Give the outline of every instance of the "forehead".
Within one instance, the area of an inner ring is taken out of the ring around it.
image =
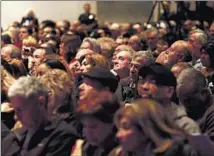
[[[137,59],[132,59],[131,64],[136,64],[140,65],[141,64],[142,66],[145,59],[143,58],[135,58]]]
[[[34,55],[44,55],[45,54],[45,50],[43,49],[36,49],[33,54]]]
[[[83,116],[80,121],[81,121],[81,124],[82,122],[85,126],[87,124],[88,125],[97,124],[101,123],[101,121],[92,116],[88,116],[90,115],[86,116]]]
[[[21,29],[20,27],[20,32],[27,32],[27,28],[22,27]]]
[[[119,52],[118,52],[116,56],[119,57],[129,57],[129,52],[125,51],[121,51]]]

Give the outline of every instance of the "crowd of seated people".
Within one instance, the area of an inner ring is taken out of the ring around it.
[[[184,19],[179,30],[173,28],[178,21],[172,19],[168,22],[163,20],[156,23],[127,23],[123,24],[117,23],[105,23],[101,26],[94,15],[90,11],[90,4],[85,4],[84,8],[85,12],[75,21],[64,20],[60,21],[48,20],[40,21],[32,10],[18,22],[14,21],[8,28],[3,28],[1,36],[1,135],[1,156],[8,156],[214,156],[214,150],[214,46],[214,22],[209,22],[205,25],[196,19]]]

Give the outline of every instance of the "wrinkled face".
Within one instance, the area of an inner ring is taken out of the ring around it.
[[[166,51],[166,59],[164,61],[164,65],[169,66],[167,67],[171,67],[179,61],[181,48],[180,47],[178,43],[173,43],[175,44],[172,44],[170,48],[167,50]]]
[[[45,50],[43,49],[38,49],[36,50],[35,50],[33,54],[33,58],[32,62],[33,64],[33,68],[37,69],[40,64],[41,64],[45,57]]]
[[[130,57],[128,52],[126,51],[122,51],[118,53],[118,55],[117,53],[113,62],[114,63],[113,70],[118,73],[120,72],[124,72],[129,71],[130,65]]]
[[[41,76],[45,74],[45,72],[46,74],[49,69],[47,65],[43,63],[41,64],[40,64],[36,70],[36,76]]]
[[[85,137],[85,138],[89,144],[97,146],[102,145],[106,140],[112,133],[113,132],[113,128],[112,124],[106,123],[103,122],[93,117],[83,117],[81,120],[81,122],[83,126],[83,133]]]
[[[124,149],[128,151],[134,151],[139,148],[142,144],[143,140],[147,140],[144,138],[146,138],[143,132],[138,129],[132,124],[129,122],[131,121],[124,117],[120,120],[120,121],[117,133],[116,135],[120,142],[120,144],[122,147]]]
[[[87,72],[92,69],[93,66],[92,66],[88,60],[89,59],[84,58],[86,59],[83,59],[83,61],[81,63],[80,71],[84,73]]]
[[[79,98],[80,100],[85,99],[86,99],[87,96],[91,94],[90,93],[94,91],[98,91],[96,82],[95,82],[92,80],[86,77],[83,78],[83,82],[79,87]]]
[[[19,38],[21,41],[29,35],[26,28],[21,28],[19,34]]]
[[[18,96],[15,96],[10,99],[13,106],[18,119],[19,120],[20,120],[23,125],[26,129],[35,128],[36,125],[39,125],[38,115],[41,115],[41,109],[45,110],[44,109],[46,108],[42,108],[42,106],[37,104],[41,101],[39,101],[37,96],[37,98],[26,99],[22,97]],[[35,107],[36,106],[38,107]]]
[[[164,93],[166,92],[164,90],[165,86],[159,86],[156,84],[155,77],[153,75],[149,75],[147,76],[143,79],[142,77],[139,77],[137,89],[139,95],[143,98],[151,98],[157,100],[161,100],[165,98],[166,98]]]
[[[200,60],[201,58],[202,65],[209,68],[211,64],[210,58],[208,53],[204,50],[202,50]]]
[[[140,69],[143,65],[145,62],[145,60],[143,59],[139,60],[132,60],[130,67],[130,75],[133,81],[137,81],[138,75]]]

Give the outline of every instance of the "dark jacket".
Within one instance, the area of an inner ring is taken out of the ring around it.
[[[29,143],[28,146],[26,156],[67,156],[70,154],[72,147],[75,143],[75,142],[78,137],[75,130],[72,126],[65,123],[64,121],[60,120],[54,120],[56,121],[49,122],[44,126],[38,129],[31,138]],[[27,131],[24,127],[19,129],[15,130],[13,134],[12,132],[2,141],[1,154],[3,156],[19,156],[20,154],[27,135]]]
[[[114,135],[112,137],[108,137],[108,138],[105,142],[104,148],[102,148],[102,149],[96,146],[94,146],[90,145],[87,141],[81,140],[77,140],[82,143],[77,143],[77,141],[72,152],[71,156],[107,156],[114,148],[118,146],[118,143],[115,138]]]
[[[183,141],[178,141],[174,142],[174,143],[169,149],[164,152],[154,153],[152,149],[148,150],[147,149],[148,153],[145,153],[144,156],[201,156],[189,145],[187,140],[181,140]],[[119,147],[115,149],[107,156],[142,156],[142,154],[124,153],[122,153],[122,151],[120,147]]]
[[[209,106],[204,114],[201,119],[198,120],[198,123],[200,127],[202,133],[204,133],[208,135],[213,142],[214,142],[214,107],[213,98],[212,100],[212,104]]]

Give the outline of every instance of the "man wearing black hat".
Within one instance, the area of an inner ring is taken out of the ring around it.
[[[139,77],[137,90],[140,97],[145,98],[149,98],[154,99],[160,102],[167,110],[178,125],[180,127],[186,130],[187,132],[192,133],[199,133],[200,131],[199,127],[198,126],[193,120],[188,117],[187,116],[186,112],[184,107],[182,106],[177,105],[171,100],[176,88],[177,83],[175,77],[171,71],[166,67],[160,64],[155,63],[147,67],[142,67],[139,72]]]
[[[108,90],[113,93],[116,91],[118,84],[118,78],[109,70],[102,68],[94,67],[96,68],[94,68],[88,72],[84,73],[82,73],[83,78],[83,82],[82,83],[79,87],[79,99],[81,99],[81,100],[87,97],[91,92],[96,91],[99,93],[99,91],[106,90]]]

